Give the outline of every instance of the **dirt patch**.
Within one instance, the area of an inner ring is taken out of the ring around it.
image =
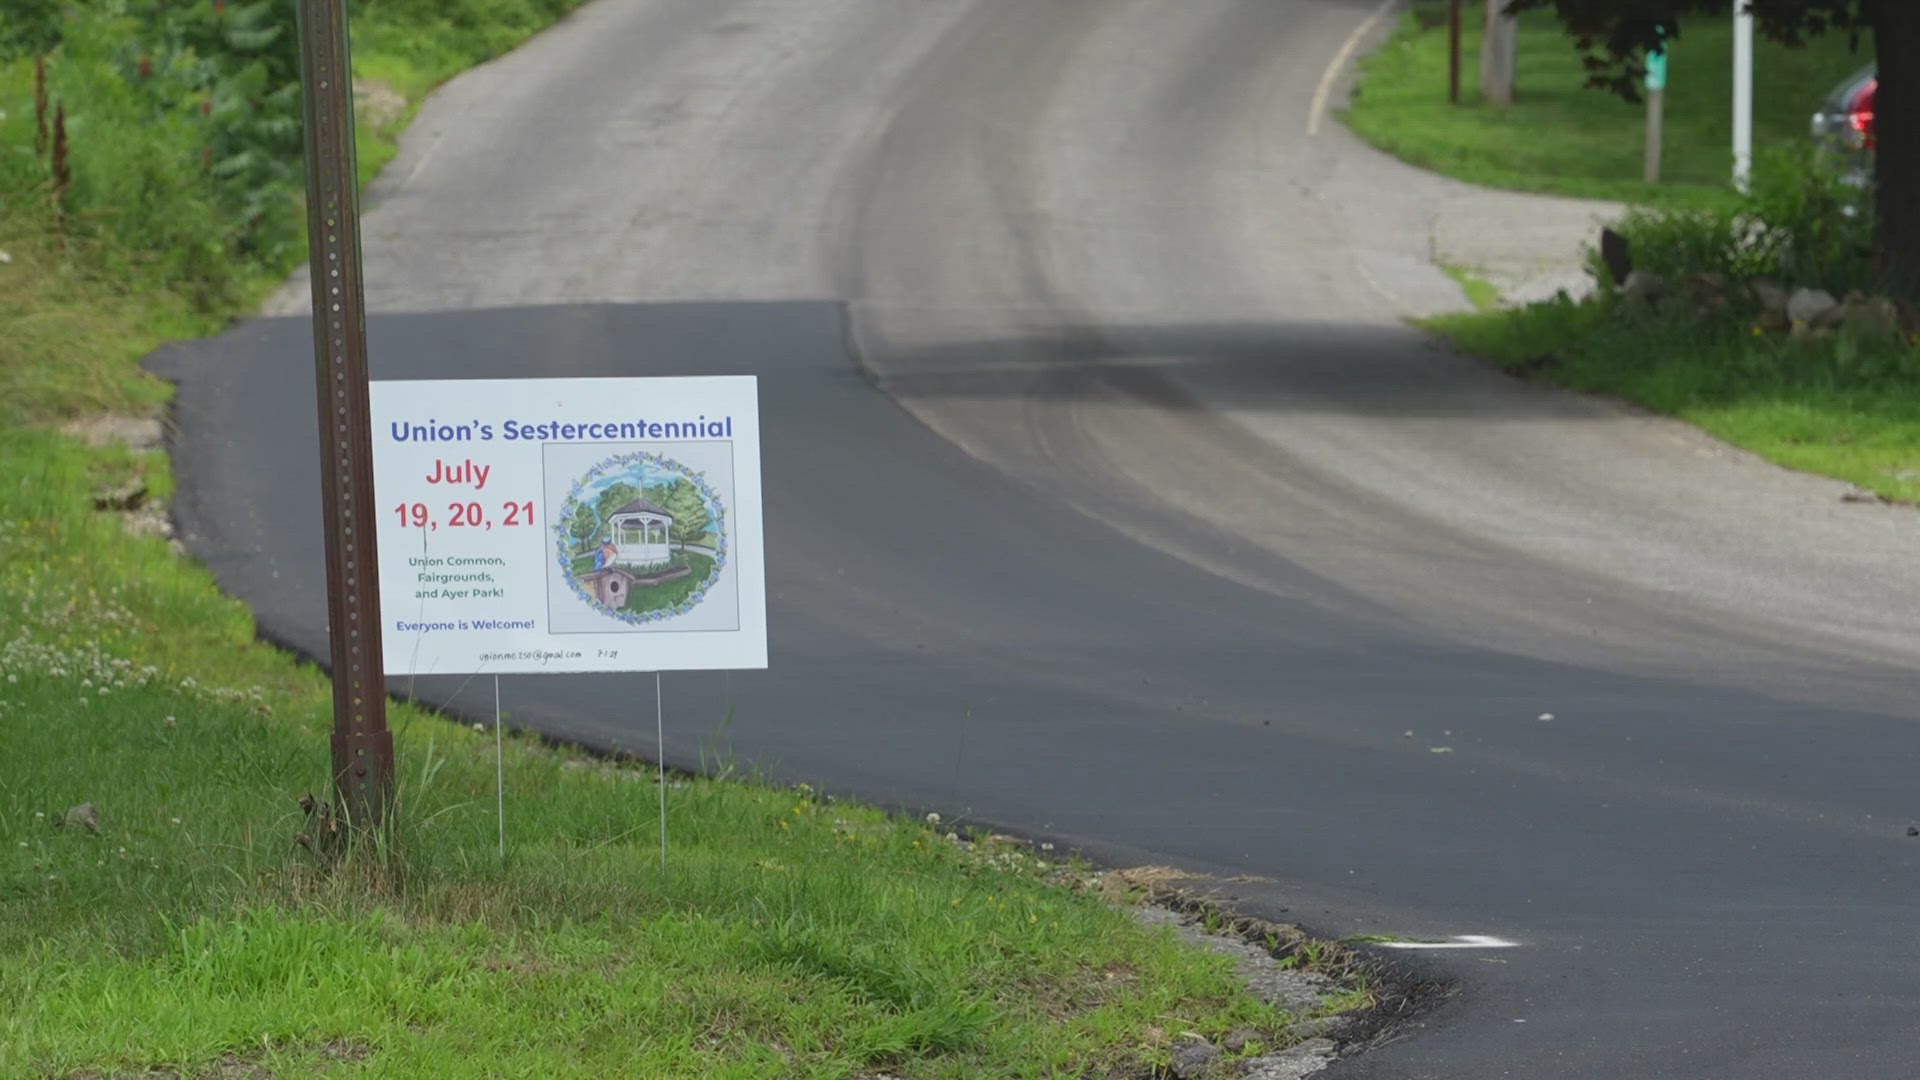
[[[61,433],[80,439],[91,446],[100,447],[118,444],[136,451],[152,451],[161,449],[164,444],[164,430],[161,421],[155,417],[115,414],[101,414],[76,419],[63,423],[58,429]]]
[[[407,98],[391,85],[376,79],[355,78],[353,92],[356,123],[370,131],[383,132],[403,116],[408,106]]]
[[[1294,1013],[1297,1019],[1280,1036],[1287,1049],[1260,1057],[1240,1059],[1227,1067],[1244,1080],[1299,1080],[1340,1059],[1403,1038],[1457,991],[1456,986],[1415,961],[1401,956],[1389,957],[1348,944],[1317,939],[1299,927],[1236,914],[1201,884],[1215,879],[1150,865],[1100,875],[1101,893],[1146,899],[1129,908],[1146,925],[1165,925],[1193,943],[1228,955],[1250,991]],[[1324,1001],[1359,986],[1366,987],[1367,1004],[1354,1012],[1315,1016]]]

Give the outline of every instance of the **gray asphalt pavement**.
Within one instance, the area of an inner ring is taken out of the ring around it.
[[[752,373],[763,379],[772,669],[669,677],[669,761],[693,766],[731,706],[733,753],[845,793],[974,819],[1080,846],[1099,858],[1266,879],[1221,885],[1248,909],[1334,934],[1499,935],[1520,947],[1424,958],[1460,989],[1411,1036],[1336,1064],[1331,1077],[1908,1077],[1920,1072],[1920,951],[1904,928],[1916,884],[1910,670],[1916,651],[1911,511],[1841,503],[1836,486],[1778,472],[1663,422],[1495,377],[1398,323],[1459,299],[1427,261],[1433,209],[1463,191],[1372,155],[1311,111],[1331,60],[1378,5],[1337,0],[939,0],[636,0],[592,5],[522,50],[453,81],[426,108],[374,192],[365,228],[376,378]],[[297,280],[262,319],[155,356],[153,368],[179,380],[176,513],[185,539],[276,639],[315,655],[325,650],[309,347]],[[633,679],[509,679],[507,708],[520,722],[601,747],[651,752],[651,725]],[[425,673],[412,688],[423,699],[489,711],[474,687]]]

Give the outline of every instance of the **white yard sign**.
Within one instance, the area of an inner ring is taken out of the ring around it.
[[[764,668],[767,664],[757,387],[753,377],[378,381],[371,384],[380,591],[386,673],[390,675]]]

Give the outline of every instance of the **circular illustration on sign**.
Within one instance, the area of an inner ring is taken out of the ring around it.
[[[660,621],[689,612],[699,604],[724,571],[727,560],[726,511],[718,495],[702,473],[661,455],[636,451],[605,458],[571,485],[554,528],[557,558],[565,580],[578,598],[606,615],[634,624]]]

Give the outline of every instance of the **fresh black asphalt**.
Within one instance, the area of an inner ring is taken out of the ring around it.
[[[667,762],[692,769],[722,744],[736,761],[850,796],[983,823],[1080,849],[1109,864],[1164,863],[1222,878],[1221,893],[1246,910],[1332,934],[1499,935],[1519,948],[1425,955],[1418,970],[1443,975],[1456,991],[1409,1036],[1335,1065],[1328,1077],[1893,1078],[1920,1076],[1920,939],[1913,930],[1920,840],[1909,838],[1920,737],[1911,715],[1869,707],[1814,706],[1677,679],[1659,680],[1474,648],[1323,598],[1338,589],[1276,559],[1264,573],[1299,589],[1250,589],[1143,545],[955,449],[874,387],[848,352],[845,311],[831,302],[564,305],[371,318],[376,379],[754,373],[762,382],[771,667],[763,672],[667,674]],[[179,484],[172,510],[187,548],[257,614],[262,635],[313,657],[326,646],[311,343],[304,318],[245,321],[220,338],[164,348],[148,366],[179,384],[171,437]],[[652,754],[651,683],[644,676],[508,677],[502,691],[515,724],[598,749]],[[428,674],[389,685],[435,705],[490,716],[490,685]]]

